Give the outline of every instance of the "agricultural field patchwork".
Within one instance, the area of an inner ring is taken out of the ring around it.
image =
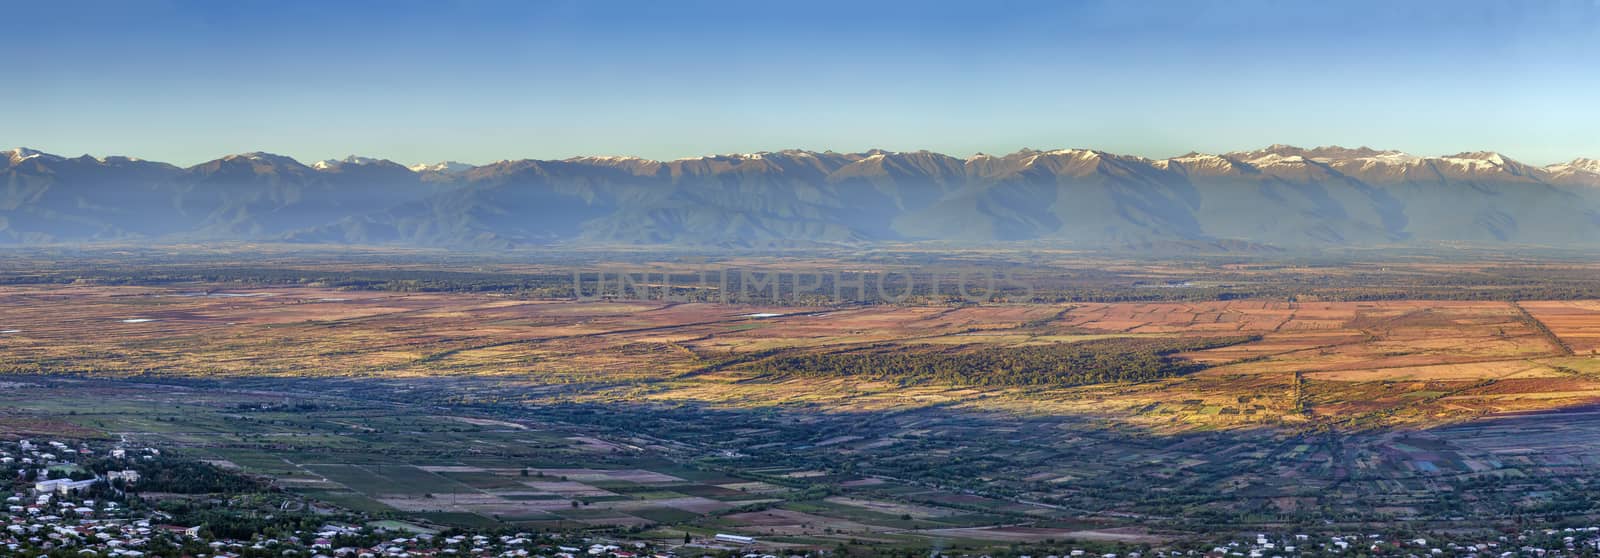
[[[1599,465],[1584,452],[1600,425],[1600,357],[1591,354],[1600,328],[1600,307],[1583,300],[1177,300],[885,305],[738,305],[656,300],[574,300],[523,294],[208,282],[119,285],[20,282],[0,287],[0,366],[11,378],[0,393],[0,421],[10,434],[141,439],[226,468],[272,479],[276,487],[345,508],[425,525],[632,530],[663,541],[727,531],[811,548],[847,541],[994,543],[1070,538],[1154,543],[1195,529],[1337,517],[1352,521],[1493,521],[1518,515],[1588,513],[1573,507]]]
[[[376,404],[333,394],[269,390],[265,384],[244,390],[110,380],[39,378],[4,385],[0,399],[8,417],[38,417],[34,421],[57,420],[54,433],[156,446],[227,469],[268,478],[280,489],[351,510],[425,525],[541,529],[633,528],[668,543],[685,533],[746,532],[780,545],[823,546],[862,537],[891,542],[926,541],[923,530],[964,529],[962,537],[935,536],[941,540],[964,540],[976,544],[997,540],[991,529],[1024,517],[1067,517],[1048,507],[977,498],[863,474],[842,474],[799,463],[736,467],[724,462],[725,452],[696,444],[617,436],[614,431],[561,421],[436,413],[431,406]],[[113,400],[121,403],[90,409],[75,405],[86,398]],[[1039,539],[1065,531],[1044,529]]]

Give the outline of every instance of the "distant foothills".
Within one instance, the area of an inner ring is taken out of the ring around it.
[[[479,166],[450,163],[410,166],[360,156],[305,164],[291,158],[260,152],[232,155],[186,168],[125,157],[64,157],[21,148],[0,153],[0,244],[258,241],[496,249],[558,245],[642,245],[755,248],[863,245],[884,242],[933,241],[967,244],[1018,242],[1088,248],[1266,250],[1306,248],[1470,244],[1600,248],[1600,161],[1585,159],[1544,167],[1527,165],[1490,151],[1424,158],[1394,151],[1275,145],[1257,151],[1151,159],[1084,149],[1022,152],[959,158],[926,151],[845,153],[790,150],[657,161],[623,156],[505,161]]]

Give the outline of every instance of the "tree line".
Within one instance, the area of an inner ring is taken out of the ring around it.
[[[903,346],[882,345],[847,353],[819,353],[777,356],[755,363],[754,369],[777,374],[855,377],[898,382],[903,385],[928,383],[979,386],[1069,386],[1124,382],[1141,382],[1182,375],[1201,369],[1204,365],[1174,357],[1177,353],[1221,347],[1258,340],[1259,335],[1197,338],[1111,338],[1064,344],[1010,347],[960,347],[941,351],[909,350]]]

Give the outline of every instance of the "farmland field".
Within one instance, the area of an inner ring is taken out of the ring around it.
[[[1459,300],[1314,296],[1201,298],[1167,289],[1155,300],[1116,301],[1146,289],[1098,287],[1094,297],[987,302],[748,304],[617,298],[584,300],[520,290],[250,280],[107,280],[12,279],[0,288],[0,369],[11,374],[0,394],[0,421],[12,437],[48,435],[134,439],[266,479],[279,489],[348,509],[421,525],[625,530],[664,542],[725,531],[759,536],[772,544],[817,548],[848,542],[981,545],[1065,538],[1154,543],[1205,530],[1310,521],[1493,524],[1517,517],[1587,517],[1589,482],[1600,466],[1585,450],[1600,439],[1599,306],[1587,299]],[[1267,286],[1297,283],[1300,271],[1263,272],[1217,265],[1205,273],[1248,274]],[[1162,276],[1176,271],[1107,263],[1117,273]]]

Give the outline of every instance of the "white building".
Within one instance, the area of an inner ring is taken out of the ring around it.
[[[756,540],[752,537],[729,534],[723,534],[719,533],[714,536],[714,540],[718,542],[723,542],[741,544],[752,544]]]
[[[54,479],[44,480],[36,482],[34,487],[36,491],[41,493],[56,492],[63,494],[76,490],[85,489],[99,481],[99,479],[90,479],[79,481],[75,481],[64,478],[62,479]]]

